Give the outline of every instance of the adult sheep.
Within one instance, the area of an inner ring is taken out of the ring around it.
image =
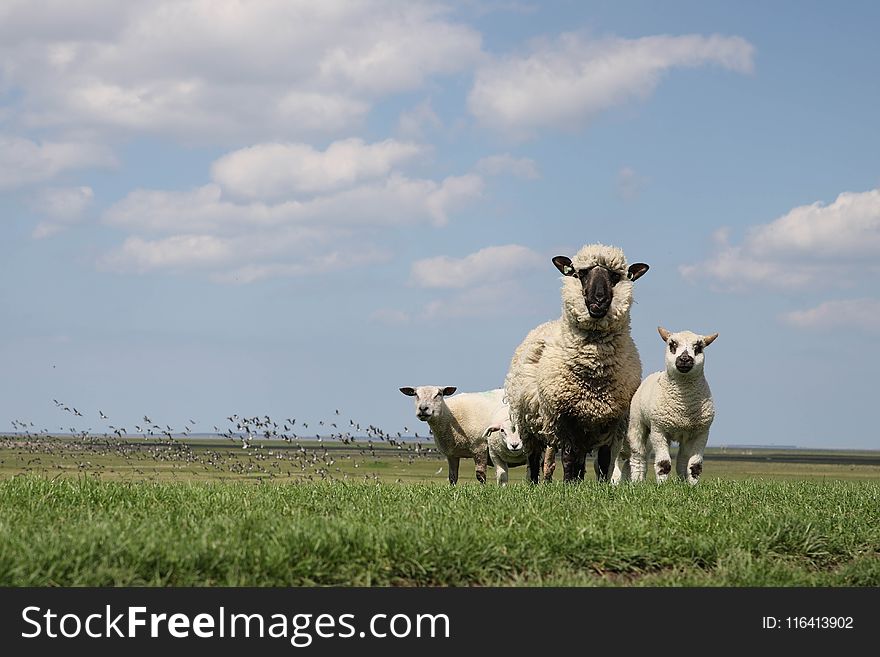
[[[445,401],[457,391],[455,387],[420,386],[398,388],[405,395],[415,397],[416,417],[428,423],[438,451],[447,457],[449,484],[454,485],[458,482],[460,458],[470,458],[474,459],[476,478],[481,483],[485,483],[488,458],[486,427],[492,424],[499,411],[503,409],[504,390],[500,389],[474,393],[461,393]]]
[[[536,484],[538,480],[545,446],[559,446],[562,451],[564,481],[583,480],[586,456],[598,449],[594,468],[598,479],[605,479],[626,432],[629,403],[641,380],[641,361],[630,331],[630,308],[633,301],[633,282],[649,271],[648,264],[638,263],[628,266],[623,251],[616,247],[599,244],[585,245],[573,258],[557,255],[552,262],[562,274],[562,317],[541,325],[531,331],[515,352],[505,382],[505,393],[511,407],[511,416],[523,440],[528,456],[529,479]]]

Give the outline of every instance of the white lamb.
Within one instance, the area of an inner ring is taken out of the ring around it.
[[[636,391],[631,401],[627,440],[616,460],[612,480],[616,483],[629,477],[636,483],[645,479],[647,455],[653,450],[657,483],[666,482],[671,470],[670,442],[679,442],[676,470],[678,476],[696,485],[702,472],[704,451],[715,412],[710,389],[704,375],[704,349],[718,337],[718,333],[704,336],[688,331],[672,333],[659,326],[658,331],[666,344],[665,371],[654,373],[645,378]]]
[[[489,457],[496,470],[496,480],[499,485],[506,485],[508,478],[508,467],[522,465],[527,462],[528,456],[524,449],[524,445],[515,426],[510,418],[509,408],[506,404],[496,415],[491,425],[486,428],[485,435],[487,439]]]
[[[449,483],[455,485],[458,480],[460,458],[474,458],[476,477],[480,483],[485,483],[488,458],[486,427],[492,423],[503,404],[504,390],[499,389],[475,393],[462,393],[446,401],[456,391],[455,387],[420,386],[399,388],[403,394],[415,397],[416,414],[417,418],[428,423],[438,450],[447,457]]]

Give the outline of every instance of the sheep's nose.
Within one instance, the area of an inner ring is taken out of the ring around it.
[[[513,450],[518,450],[520,447],[521,443],[519,442],[511,442],[510,444],[510,448]]]

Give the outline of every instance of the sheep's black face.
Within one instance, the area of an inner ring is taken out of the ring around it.
[[[601,319],[607,315],[612,304],[615,286],[619,283],[623,276],[622,272],[600,265],[596,265],[576,270],[567,256],[558,256],[552,259],[555,265],[564,275],[578,278],[581,284],[584,301],[589,314],[592,319]],[[636,263],[630,267],[626,273],[628,279],[634,281],[645,273],[649,267],[643,263]]]

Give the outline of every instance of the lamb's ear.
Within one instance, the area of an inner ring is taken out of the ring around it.
[[[456,387],[453,387],[449,386],[451,387],[446,387],[442,389],[442,392],[443,396],[449,396],[455,393],[457,389]]]
[[[670,332],[661,326],[658,326],[657,329],[660,335],[664,342],[667,342],[671,334]]]
[[[708,346],[718,337],[719,333],[718,334],[717,332],[713,334],[708,336],[703,336],[703,340],[704,346]]]
[[[645,263],[633,263],[628,269],[628,276],[629,280],[634,281],[644,275],[649,269],[649,265]]]
[[[576,276],[575,268],[572,265],[570,258],[561,255],[559,256],[555,256],[552,260],[553,263],[562,274],[568,276]]]
[[[414,388],[412,387],[402,387],[398,389],[405,395],[410,396],[415,396],[416,392]]]
[[[501,431],[501,424],[493,424],[486,428],[482,437],[487,438],[492,433],[496,431]]]

